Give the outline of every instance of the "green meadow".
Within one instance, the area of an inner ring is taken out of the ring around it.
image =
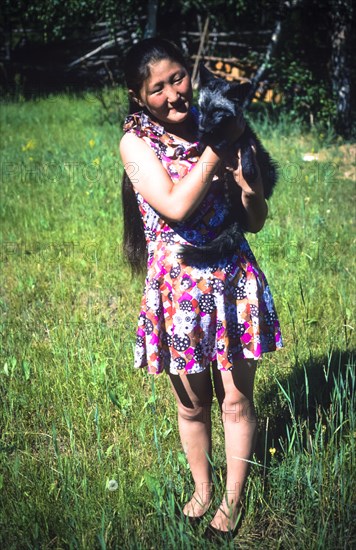
[[[210,547],[200,536],[211,516],[198,528],[192,529],[175,512],[190,498],[192,487],[189,469],[179,441],[175,405],[166,375],[154,377],[132,368],[136,323],[144,279],[132,276],[121,252],[122,228],[121,185],[122,169],[118,148],[126,105],[122,90],[77,96],[68,94],[28,100],[4,101],[1,105],[1,352],[0,375],[0,547],[4,549],[196,549]],[[285,349],[266,356],[260,364],[256,381],[256,405],[259,418],[259,439],[245,493],[245,518],[233,545],[237,548],[350,549],[356,546],[355,518],[356,470],[354,291],[355,287],[354,236],[355,146],[316,126],[310,131],[283,115],[267,118],[257,111],[249,117],[268,150],[280,164],[280,182],[269,203],[269,216],[261,233],[247,237],[270,284],[281,323]],[[225,471],[223,432],[216,402],[213,411],[215,505],[222,493]]]

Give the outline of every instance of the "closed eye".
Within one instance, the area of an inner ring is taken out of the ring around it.
[[[186,74],[185,72],[182,72],[173,76],[173,81],[174,83],[178,83],[182,81],[185,78]]]
[[[183,81],[186,76],[186,73],[181,73],[178,75],[173,75],[173,77],[171,81],[172,84],[179,84]],[[162,92],[164,88],[164,85],[160,83],[159,87],[153,89],[149,91],[149,94],[158,94]]]
[[[149,92],[152,96],[152,94],[157,94],[161,92],[162,92],[163,88],[161,86],[160,88],[154,89]]]

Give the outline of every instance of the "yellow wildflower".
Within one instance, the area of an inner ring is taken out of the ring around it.
[[[95,144],[95,141],[92,139],[90,139],[89,142],[88,141],[90,147],[93,148]]]
[[[276,452],[276,448],[272,447],[274,448],[270,448],[269,451],[273,458],[273,456],[274,456]]]
[[[30,139],[26,144],[27,145],[22,146],[22,150],[23,152],[34,149],[36,147],[36,143],[34,139]]]

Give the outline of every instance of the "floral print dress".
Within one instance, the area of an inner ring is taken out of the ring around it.
[[[148,251],[148,264],[139,317],[135,351],[135,367],[147,367],[148,373],[157,374],[166,371],[172,374],[191,374],[203,371],[215,360],[220,370],[231,370],[238,359],[259,359],[263,353],[275,351],[283,346],[279,323],[270,289],[264,274],[259,267],[246,239],[242,236],[236,253],[220,260],[215,265],[201,264],[192,266],[184,264],[179,251],[179,244],[186,243],[198,246],[206,243],[217,236],[229,211],[229,206],[222,182],[217,177],[212,181],[209,191],[195,212],[187,219],[181,222],[167,222],[145,200],[140,193],[136,193],[139,208],[143,221]],[[151,147],[174,182],[179,181],[192,169],[199,159],[197,143],[188,143],[168,134],[163,127],[151,120],[143,111],[126,117],[124,131],[134,133]]]

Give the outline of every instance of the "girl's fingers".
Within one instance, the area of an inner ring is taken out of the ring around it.
[[[225,166],[226,171],[233,173],[234,172],[239,172],[241,169],[241,150],[239,149],[237,149],[234,156],[237,162],[236,166],[234,167],[230,165]]]
[[[241,149],[238,149],[237,152],[237,169],[238,171],[242,170],[241,157]]]

